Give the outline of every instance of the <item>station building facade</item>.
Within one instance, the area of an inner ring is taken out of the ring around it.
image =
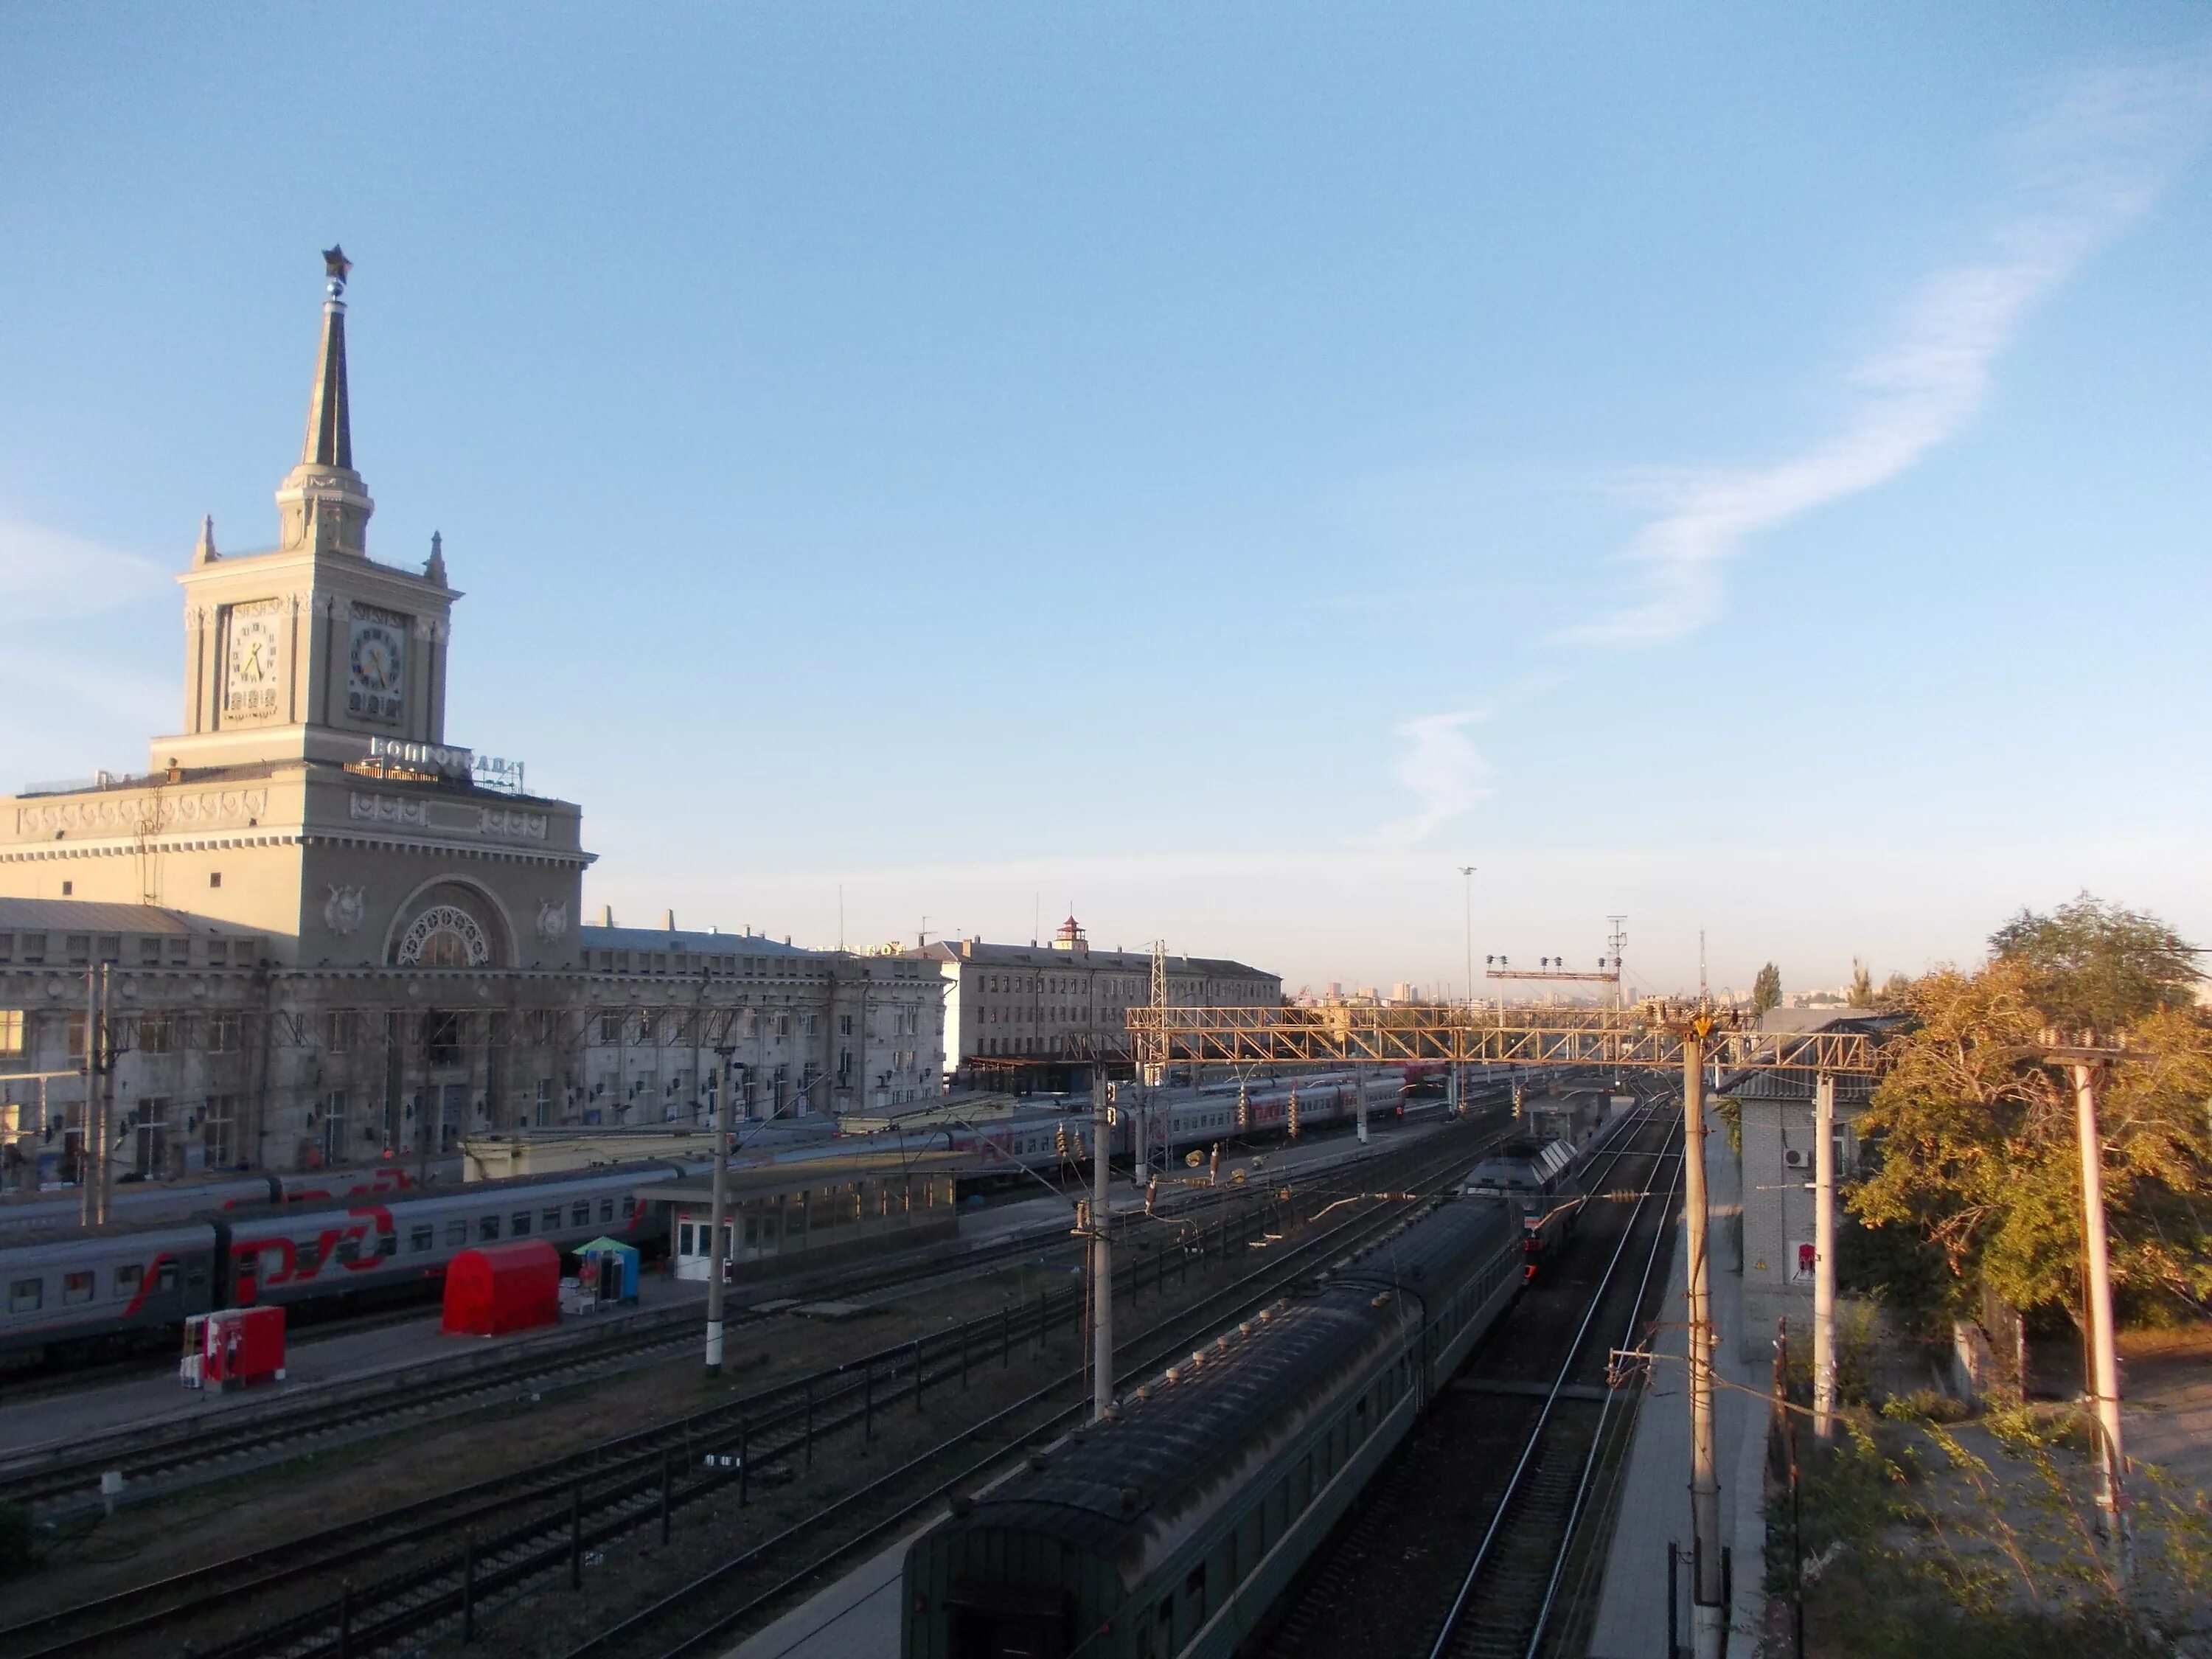
[[[34,787],[0,800],[0,1145],[18,1181],[69,1162],[86,1126],[82,1060],[89,981],[107,971],[104,1023],[115,1062],[101,1085],[118,1121],[117,1157],[150,1175],[234,1164],[284,1170],[427,1152],[483,1130],[526,1124],[648,1123],[710,1111],[726,1059],[738,1104],[753,1112],[872,1110],[939,1092],[943,1004],[935,971],[915,963],[797,948],[751,935],[581,925],[581,808],[526,790],[521,767],[483,757],[447,737],[447,681],[455,600],[439,537],[418,568],[371,560],[366,534],[374,505],[352,459],[342,252],[333,248],[303,453],[277,490],[278,545],[256,552],[222,553],[206,520],[185,570],[181,730],[154,739],[143,774]]]
[[[1125,1018],[1128,1009],[1152,1001],[1153,957],[1146,952],[1094,950],[1082,926],[1070,915],[1048,945],[1000,945],[973,938],[937,942],[905,954],[930,963],[944,980],[948,1066],[959,1081],[1058,1083],[1097,1060],[1124,1066],[1133,1058]],[[1166,996],[1176,1006],[1279,1007],[1282,999],[1281,976],[1231,960],[1170,955],[1165,960]]]

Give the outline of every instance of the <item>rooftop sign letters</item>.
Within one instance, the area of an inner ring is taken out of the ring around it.
[[[524,793],[524,763],[500,757],[481,757],[466,748],[371,737],[368,754],[372,760],[471,781],[477,787],[518,795]]]

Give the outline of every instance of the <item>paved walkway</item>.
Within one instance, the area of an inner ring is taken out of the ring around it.
[[[1640,1411],[1589,1652],[1594,1659],[1668,1659],[1668,1542],[1674,1541],[1687,1557],[1691,1540],[1689,1422],[1685,1354],[1687,1249],[1680,1233],[1654,1346],[1660,1358]],[[1723,1535],[1733,1554],[1732,1656],[1749,1655],[1762,1609],[1764,1521],[1761,1498],[1766,1415],[1764,1396],[1771,1374],[1734,1359],[1742,1314],[1741,1281],[1722,1251],[1714,1253],[1713,1316],[1719,1330],[1716,1422]],[[1709,1118],[1706,1168],[1714,1237],[1724,1237],[1723,1219],[1740,1206],[1739,1179],[1723,1124]],[[1686,1563],[1681,1570],[1678,1616],[1680,1640],[1689,1642],[1690,1590]]]
[[[900,1651],[902,1566],[908,1547],[942,1517],[935,1513],[928,1520],[787,1614],[729,1651],[725,1659],[890,1659]]]
[[[398,1321],[380,1321],[365,1328],[336,1323],[289,1334],[286,1379],[229,1394],[185,1389],[172,1368],[135,1378],[9,1404],[0,1414],[0,1451],[12,1452],[116,1429],[210,1417],[253,1407],[321,1384],[367,1380],[393,1371],[456,1356],[472,1355],[545,1336],[544,1328],[491,1338],[447,1335],[440,1329],[441,1314],[437,1310]],[[560,1328],[568,1332],[690,1301],[704,1302],[706,1285],[643,1275],[636,1306],[611,1308],[563,1321]]]

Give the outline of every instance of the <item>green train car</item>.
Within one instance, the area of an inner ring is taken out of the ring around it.
[[[1446,1200],[1346,1264],[1310,1292],[1285,1298],[1122,1400],[1113,1419],[1075,1432],[955,1511],[910,1547],[904,1565],[903,1659],[1229,1659],[1265,1622],[1269,1611],[1522,1284],[1518,1219],[1496,1197]]]

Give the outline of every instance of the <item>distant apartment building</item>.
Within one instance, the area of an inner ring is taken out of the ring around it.
[[[961,1079],[1054,1087],[1073,1079],[1074,1072],[1098,1059],[1125,1065],[1133,1058],[1125,1020],[1128,1008],[1151,1001],[1152,959],[1149,952],[1094,950],[1083,927],[1071,915],[1048,945],[1012,945],[968,939],[933,943],[904,954],[933,962],[945,981],[946,1068]],[[1177,1006],[1278,1006],[1283,998],[1280,976],[1233,960],[1173,956],[1166,959],[1168,1000]]]

